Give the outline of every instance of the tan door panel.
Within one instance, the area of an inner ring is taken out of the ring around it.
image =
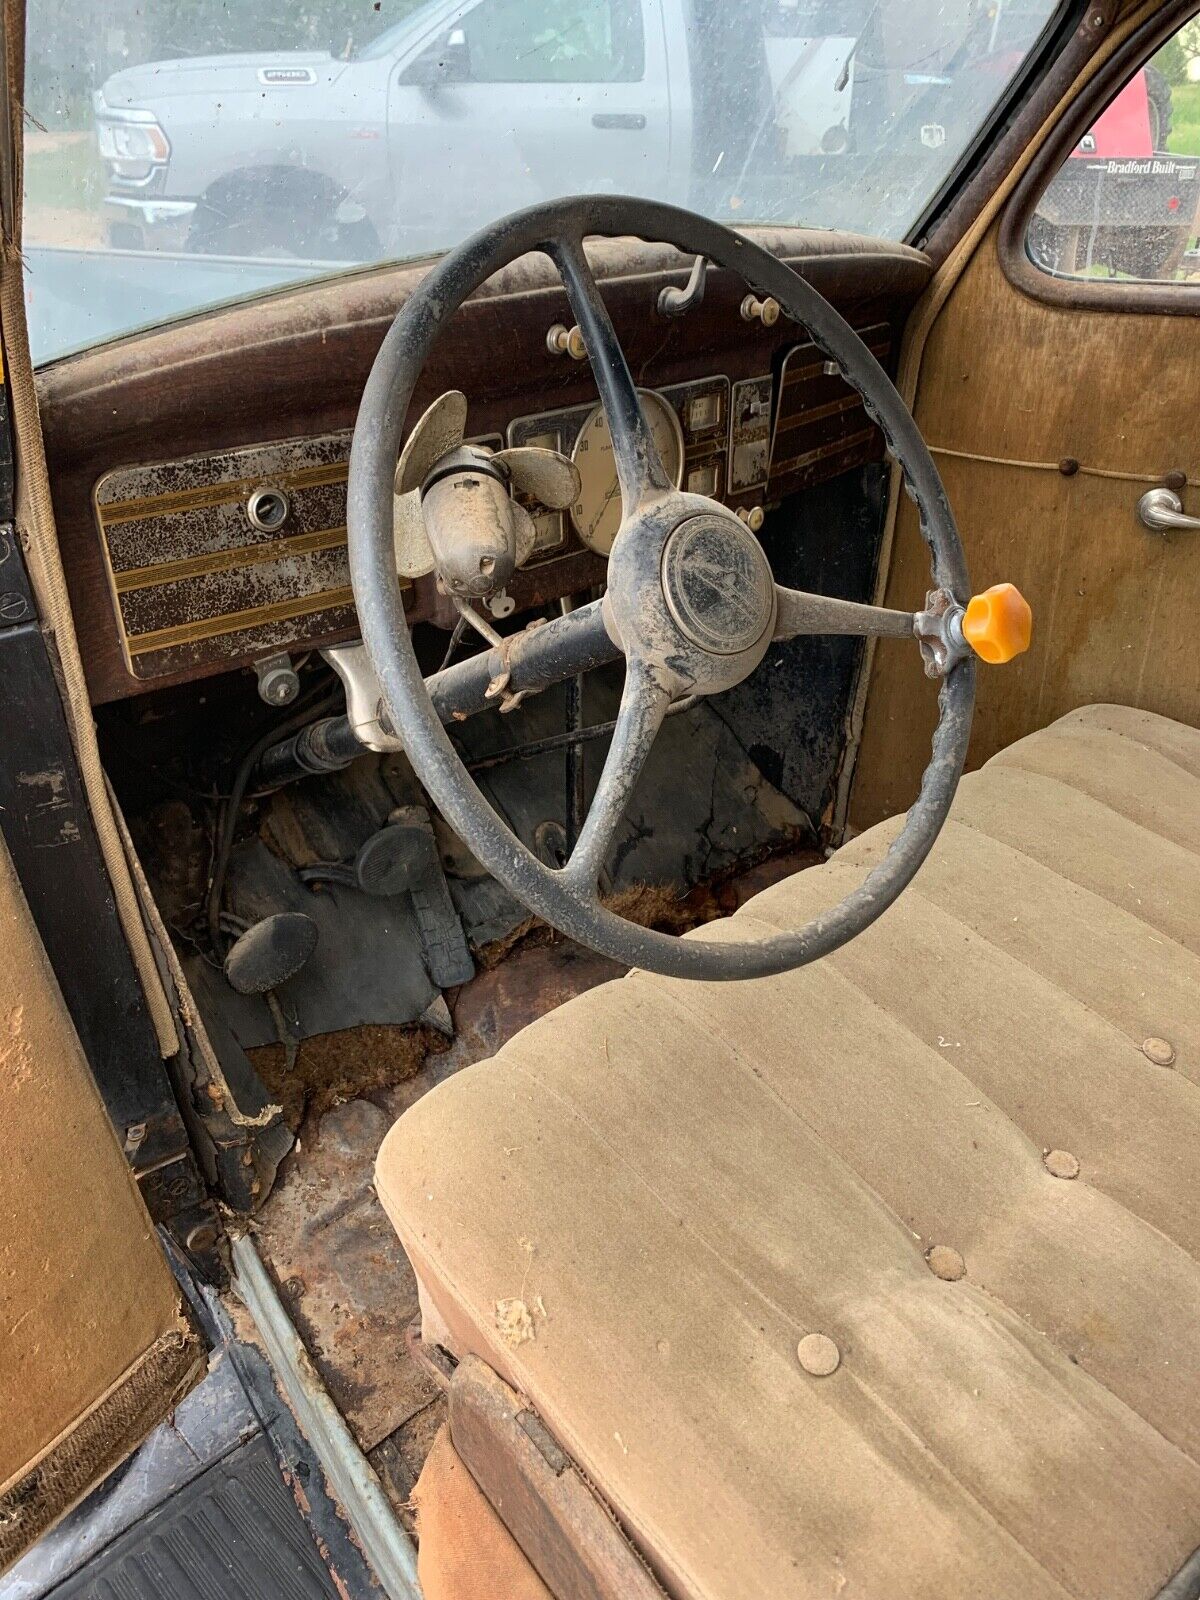
[[[188,1386],[202,1366],[203,1347],[182,1317],[178,1291],[109,1123],[20,888],[7,848],[0,842],[0,1232],[0,1571],[134,1447]]]
[[[1200,605],[1200,534],[1176,532],[1165,539],[1142,528],[1134,513],[1140,494],[1176,469],[1193,480],[1183,492],[1185,510],[1200,515],[1196,374],[1200,369],[1200,319],[1056,307],[1033,300],[1009,283],[999,263],[994,223],[936,319],[923,352],[914,412],[946,482],[976,590],[1002,578],[1015,582],[1034,608],[1034,636],[1030,652],[997,672],[982,667],[969,765],[975,768],[1013,741],[1090,702],[1119,702],[1194,724],[1200,719],[1200,653],[1194,645]],[[863,828],[910,805],[916,795],[936,716],[936,690],[922,682],[904,645],[881,639],[875,652],[851,807],[851,823]],[[928,587],[928,560],[911,502],[900,497],[885,603],[913,608]]]

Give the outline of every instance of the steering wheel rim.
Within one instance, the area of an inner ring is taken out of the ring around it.
[[[518,212],[480,231],[437,262],[406,302],[384,338],[364,390],[351,448],[347,508],[351,576],[364,641],[377,673],[386,710],[415,771],[443,815],[489,871],[521,902],[561,932],[621,962],[670,976],[714,981],[766,976],[793,969],[832,952],[869,926],[913,879],[947,818],[966,756],[974,702],[974,660],[961,658],[945,673],[939,695],[939,719],[919,794],[891,848],[854,891],[802,927],[758,941],[690,940],[644,928],[607,909],[571,872],[549,868],[517,839],[471,780],[433,706],[413,648],[396,569],[392,529],[393,480],[411,396],[440,329],[470,295],[507,263],[532,250],[551,256],[582,328],[621,470],[621,442],[637,439],[636,419],[612,414],[634,385],[584,256],[583,241],[588,236],[634,235],[670,243],[736,273],[759,295],[770,295],[840,369],[880,428],[919,511],[936,586],[961,603],[969,592],[965,558],[941,479],[920,432],[890,380],[848,324],[801,275],[749,239],[699,215],[658,202],[608,195],[556,200]],[[630,726],[624,736],[640,739],[646,729]],[[642,466],[653,488],[653,461]],[[674,495],[675,512],[690,497]]]

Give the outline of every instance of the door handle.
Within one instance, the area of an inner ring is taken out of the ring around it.
[[[636,113],[598,113],[592,115],[592,125],[598,129],[609,130],[616,129],[637,131],[646,128],[646,118],[644,114]]]
[[[1181,498],[1173,491],[1166,488],[1155,488],[1142,495],[1137,504],[1137,515],[1144,527],[1153,532],[1162,533],[1173,530],[1200,531],[1200,519],[1183,513]]]

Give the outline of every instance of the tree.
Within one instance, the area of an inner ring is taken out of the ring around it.
[[[1153,64],[1162,75],[1168,84],[1173,86],[1185,84],[1188,80],[1187,64],[1189,59],[1185,49],[1181,34],[1176,34],[1163,45],[1153,58]]]

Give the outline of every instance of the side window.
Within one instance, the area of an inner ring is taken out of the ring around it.
[[[643,75],[644,66],[640,0],[485,0],[463,20],[471,82],[562,83],[638,81]]]
[[[1200,282],[1200,54],[1200,21],[1192,20],[1170,39],[1151,61],[1129,79],[1072,152],[1041,197],[1026,235],[1026,252],[1035,266],[1051,275],[1075,279],[1147,281],[1162,283]]]

